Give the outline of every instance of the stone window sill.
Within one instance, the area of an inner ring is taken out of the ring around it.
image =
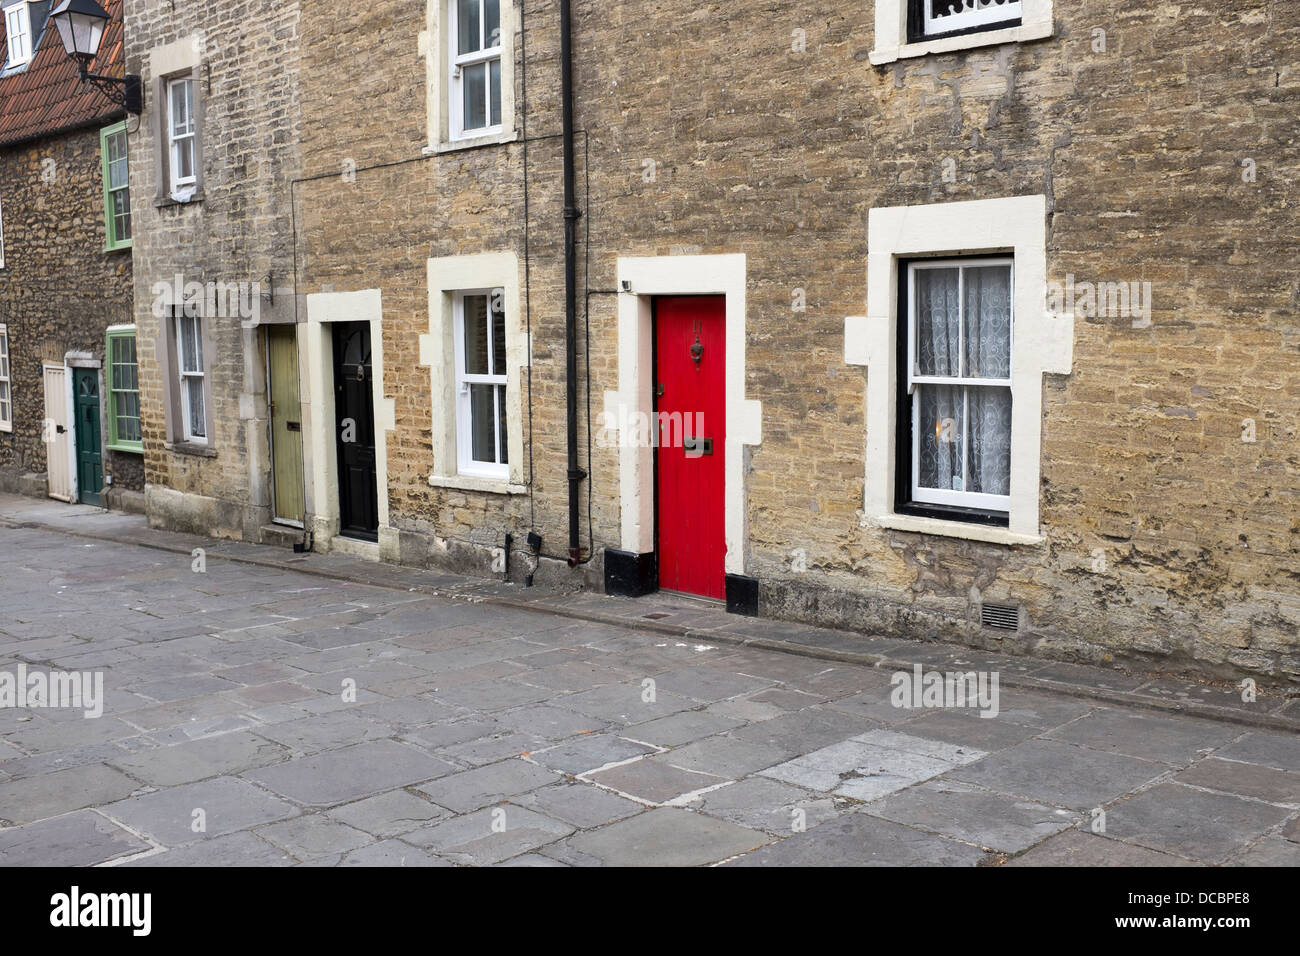
[[[1049,20],[1044,22],[1027,23],[1016,27],[968,34],[914,43],[904,43],[895,47],[872,50],[868,56],[873,65],[885,65],[901,59],[917,58],[933,54],[941,54],[1012,42],[1023,42],[1051,37],[1053,33],[1053,23]]]
[[[426,157],[475,148],[510,143],[518,140],[518,135],[516,131],[511,130],[484,136],[453,140],[430,145],[423,148],[423,153]]]
[[[208,446],[187,442],[173,442],[164,444],[165,449],[173,453],[200,457],[217,458],[217,452]]]
[[[431,487],[509,495],[522,495],[528,492],[528,486],[501,480],[461,475],[443,476],[431,474],[428,480]]]
[[[1047,539],[1040,535],[1030,535],[1014,532],[1007,529],[925,517],[893,514],[875,518],[872,523],[881,528],[955,538],[959,538],[1003,545],[1042,547]]]
[[[175,206],[179,207],[190,206],[200,204],[204,201],[204,194],[201,192],[196,192],[191,198],[183,202],[173,199],[169,196],[160,196],[155,198],[154,203],[155,208],[162,208]]]

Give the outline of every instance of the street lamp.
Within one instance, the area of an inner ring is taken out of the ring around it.
[[[130,113],[139,115],[142,111],[142,87],[139,75],[128,74],[124,77],[112,77],[89,72],[89,65],[98,53],[109,19],[108,13],[93,0],[64,0],[49,16],[56,26],[66,54],[77,63],[80,79],[93,85],[114,102],[122,106]]]

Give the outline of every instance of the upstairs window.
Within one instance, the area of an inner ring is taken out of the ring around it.
[[[458,292],[455,297],[456,371],[458,423],[458,469],[460,474],[489,478],[508,479],[506,323],[501,291]]]
[[[450,0],[450,77],[451,135],[453,139],[492,134],[502,131],[502,40],[500,0]]]
[[[972,258],[955,260],[926,260],[909,262],[902,277],[906,307],[899,310],[905,325],[899,337],[900,348],[906,346],[906,376],[899,376],[898,434],[911,440],[898,442],[900,480],[896,481],[898,512],[1005,525],[1010,506],[1012,396],[1011,365],[1013,309],[1012,259],[1006,258]]]
[[[184,202],[191,197],[197,185],[196,158],[197,153],[194,91],[195,85],[191,76],[170,80],[167,84],[167,106],[166,127],[168,150],[169,191],[173,199]]]
[[[124,122],[107,128],[101,132],[101,159],[105,209],[106,251],[131,247],[131,223],[126,126]]]
[[[909,0],[908,21],[908,41],[915,42],[937,38],[1019,26],[1022,21],[1022,0]]]
[[[32,44],[31,27],[27,0],[18,3],[4,6],[3,10],[8,52],[6,67],[13,67],[27,64],[32,59]]]

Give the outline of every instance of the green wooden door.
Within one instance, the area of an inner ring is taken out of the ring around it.
[[[299,394],[296,328],[292,325],[269,325],[267,329],[273,480],[274,516],[276,520],[300,523],[304,520],[303,451]]]
[[[78,497],[81,502],[101,506],[101,493],[103,486],[103,473],[98,379],[100,372],[96,369],[79,369],[74,369],[75,422]]]

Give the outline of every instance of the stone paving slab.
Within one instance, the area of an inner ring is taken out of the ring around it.
[[[683,809],[659,808],[598,829],[583,831],[565,841],[564,847],[575,851],[583,857],[608,866],[697,866],[720,862],[758,848],[771,840],[768,835]]]
[[[1101,806],[1166,774],[1170,769],[1167,765],[1125,756],[1094,751],[1055,741],[1031,740],[949,773],[950,778],[1007,794],[1077,810],[1088,810]]]
[[[931,781],[868,804],[862,812],[936,833],[991,850],[1012,854],[1022,851],[1078,823],[1081,814],[1000,794],[951,781]]]
[[[744,866],[806,866],[829,867],[879,866],[971,866],[980,864],[988,857],[982,850],[947,838],[930,834],[862,813],[848,813],[740,858],[729,865]]]
[[[0,866],[90,866],[149,850],[150,845],[93,810],[80,810],[75,812],[28,825],[0,831]]]
[[[101,809],[106,816],[165,845],[173,847],[226,834],[297,815],[299,811],[290,804],[269,794],[240,778],[226,776],[152,792],[117,802],[109,803]],[[204,829],[196,832],[195,827],[201,819]]]
[[[246,777],[302,805],[327,806],[352,801],[381,790],[414,784],[452,773],[456,768],[450,763],[430,756],[408,745],[392,741],[372,741],[295,760],[247,773]]]
[[[1174,783],[1155,787],[1107,810],[1106,833],[1131,843],[1206,863],[1222,863],[1239,853],[1289,816],[1286,809],[1225,794],[1209,793]]]

